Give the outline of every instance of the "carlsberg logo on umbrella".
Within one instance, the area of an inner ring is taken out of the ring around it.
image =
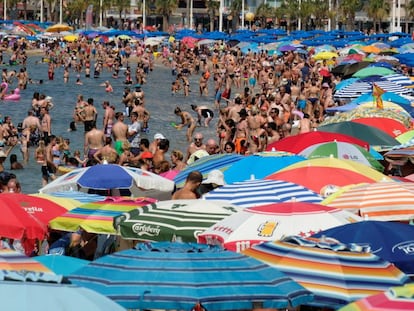
[[[132,231],[135,233],[139,236],[150,236],[152,237],[159,236],[161,230],[159,226],[154,226],[148,225],[141,223],[137,223],[132,226]]]

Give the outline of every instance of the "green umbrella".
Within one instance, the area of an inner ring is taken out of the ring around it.
[[[301,151],[300,155],[307,157],[309,159],[320,158],[324,158],[332,156],[339,159],[343,159],[355,161],[370,166],[378,171],[382,172],[384,168],[367,150],[357,145],[349,143],[343,142],[338,142],[334,141],[336,142],[332,142],[317,144],[313,145]]]
[[[378,129],[374,127],[349,121],[341,122],[319,126],[318,129],[319,131],[328,132],[339,133],[349,135],[367,142],[373,146],[393,146],[401,144],[395,139],[383,131]]]
[[[243,209],[244,208],[233,205],[227,201],[201,200],[170,200],[159,202],[135,209],[114,218],[114,226],[119,232],[124,239],[131,239],[143,241],[173,241],[180,238],[183,242],[197,242],[197,236],[202,232],[224,218]]]
[[[407,143],[414,138],[414,130],[410,130],[406,132],[405,132],[400,135],[396,137],[396,140],[403,144]]]
[[[368,67],[361,69],[352,75],[352,77],[361,78],[363,78],[371,76],[384,76],[394,74],[396,73],[392,70],[388,68],[382,67],[372,66],[374,67]]]

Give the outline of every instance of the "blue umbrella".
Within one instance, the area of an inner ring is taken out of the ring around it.
[[[232,204],[244,207],[250,207],[267,204],[293,201],[302,202],[308,202],[317,203],[321,202],[321,197],[314,192],[302,186],[289,182],[277,180],[248,180],[250,181],[237,182],[232,184],[228,184],[218,188],[204,195],[203,199],[210,200],[229,200]]]
[[[44,255],[40,256],[33,257],[33,259],[43,264],[52,271],[57,274],[66,276],[71,274],[75,271],[87,265],[90,261],[77,258],[68,256],[54,255]]]
[[[392,222],[368,220],[344,225],[322,231],[314,235],[314,237],[320,237],[324,236],[334,238],[343,243],[356,243],[370,246],[371,252],[385,260],[393,263],[406,274],[414,274],[414,266],[413,253],[412,249],[414,244],[414,227],[407,224]]]
[[[163,309],[190,310],[196,303],[200,303],[209,311],[240,309],[253,309],[253,303],[260,301],[264,308],[286,308],[290,306],[297,306],[312,300],[312,295],[300,285],[294,282],[276,269],[244,255],[221,249],[216,246],[210,246],[202,244],[169,242],[137,244],[136,248],[122,251],[102,257],[74,273],[69,278],[74,283],[94,290],[108,297],[129,309]]]
[[[87,172],[87,174],[83,174],[78,180],[78,184],[82,187],[86,188],[99,189],[105,190],[106,189],[128,189],[132,187],[133,183],[133,179],[131,175],[120,166],[116,165],[109,165],[96,165],[91,167]]]
[[[245,157],[236,163],[233,163],[228,169],[224,171],[224,178],[227,183],[231,183],[243,181],[251,179],[252,175],[257,179],[263,178],[285,167],[298,162],[306,160],[306,158],[301,156],[292,154],[287,152],[263,152]]]

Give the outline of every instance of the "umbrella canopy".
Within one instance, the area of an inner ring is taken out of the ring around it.
[[[224,171],[232,164],[244,158],[244,156],[235,154],[219,154],[215,155],[210,155],[199,159],[186,167],[178,174],[174,177],[174,181],[177,187],[177,188],[181,188],[184,184],[187,176],[192,171],[196,170],[203,174],[203,178],[206,178],[209,172],[216,169]]]
[[[397,136],[396,139],[399,143],[403,144],[407,143],[414,138],[414,130],[409,130]]]
[[[74,273],[70,278],[73,283],[90,288],[105,295],[128,309],[163,309],[190,310],[198,301],[209,311],[237,309],[253,309],[253,302],[261,301],[264,308],[285,308],[289,306],[296,306],[313,300],[309,292],[275,269],[252,258],[215,247],[199,244],[175,243],[160,242],[158,243],[143,243],[137,244],[136,248],[119,252],[102,257]]]
[[[51,311],[62,310],[70,305],[70,309],[78,310],[99,311],[126,311],[120,305],[104,296],[97,293],[92,290],[64,283],[61,276],[32,272],[28,273],[21,273],[2,271],[0,274],[0,299],[2,302],[2,308],[9,311],[34,310]],[[17,300],[15,295],[19,295]]]
[[[45,32],[54,32],[54,33],[66,31],[72,31],[73,29],[73,28],[65,24],[55,24],[45,29]]]
[[[174,188],[174,182],[153,173],[136,168],[123,166],[112,164],[99,164],[92,166],[73,170],[66,174],[59,177],[55,180],[39,190],[40,193],[50,193],[58,191],[65,191],[77,189],[91,189],[111,192],[114,195],[119,195],[121,190],[130,192],[137,197],[154,197],[161,198],[170,196]]]
[[[381,172],[385,169],[380,162],[378,162],[370,152],[360,146],[344,142],[327,142],[329,143],[316,144],[307,148],[303,150],[299,153],[309,159],[324,158],[333,156],[335,158],[355,161],[371,167]]]
[[[44,198],[37,197],[24,194],[20,193],[2,193],[0,196],[0,205],[3,204],[7,205],[11,208],[16,209],[20,208],[24,210],[29,214],[35,217],[36,220],[40,221],[41,224],[46,225],[48,224],[50,220],[67,212],[67,209],[62,206]]]
[[[378,293],[387,289],[392,286],[399,286],[408,282],[409,278],[392,264],[370,253],[361,251],[361,247],[354,245],[346,245],[339,243],[330,243],[326,240],[306,239],[295,236],[286,238],[281,241],[269,242],[258,244],[242,253],[260,260],[273,266],[284,272],[313,293],[315,297],[313,305],[336,308],[366,296]]]
[[[334,207],[348,210],[359,215],[373,220],[390,221],[410,221],[414,216],[414,207],[412,203],[414,199],[414,183],[407,182],[405,183],[388,181],[368,184],[357,185],[337,194],[334,194],[331,198],[327,198],[324,202],[324,204]]]
[[[400,144],[397,140],[390,136],[386,133],[374,127],[354,122],[346,121],[334,123],[318,127],[318,131],[330,132],[350,135],[356,138],[367,142],[371,145],[376,146],[394,146]]]
[[[224,178],[227,183],[231,183],[243,181],[251,179],[253,175],[255,179],[260,179],[289,165],[306,160],[305,157],[286,152],[261,152],[256,154],[243,157],[240,161],[231,165],[224,173]]]
[[[406,127],[400,122],[394,119],[383,117],[368,117],[366,118],[361,118],[353,119],[352,122],[355,122],[375,127],[385,132],[392,137],[396,138],[398,136],[402,134],[407,131],[407,127]]]
[[[352,75],[353,77],[362,78],[363,78],[371,76],[384,76],[394,74],[396,73],[392,70],[388,68],[382,67],[366,67],[364,68],[359,70]]]
[[[226,201],[185,200],[170,200],[168,201],[163,201],[132,210],[114,219],[114,225],[123,238],[144,241],[173,241],[177,239],[187,242],[196,242],[199,234],[222,219],[243,209]]]
[[[67,210],[70,210],[82,204],[81,201],[71,198],[58,197],[51,195],[37,193],[39,194],[28,194],[31,196],[37,197],[48,200],[48,201],[53,202],[63,207]]]
[[[266,177],[266,179],[275,180],[283,180],[299,184],[326,197],[330,192],[347,185],[359,183],[373,183],[382,180],[391,180],[387,176],[363,164],[351,160],[337,159],[333,157],[323,158],[307,160],[290,166],[271,175]]]
[[[362,245],[366,245],[370,247],[370,252],[396,265],[402,271],[407,274],[414,274],[414,269],[413,252],[409,249],[414,241],[414,226],[396,222],[367,220],[356,223],[353,223],[337,226],[317,233],[312,236],[319,238],[325,236],[336,239],[344,243],[357,243]]]
[[[50,221],[49,226],[53,229],[65,231],[76,231],[81,228],[90,233],[105,234],[114,234],[117,232],[113,227],[113,218],[131,210],[137,207],[143,206],[157,201],[155,199],[147,198],[118,198],[107,198],[106,200],[102,201],[84,204]]]
[[[391,288],[385,292],[363,298],[344,307],[337,311],[399,311],[414,310],[414,284],[406,284],[406,285]]]
[[[314,55],[313,58],[316,60],[326,60],[331,59],[335,57],[338,57],[338,54],[334,52],[328,51],[322,51],[324,52],[320,52]]]
[[[78,40],[79,38],[79,36],[75,34],[70,34],[72,35],[67,35],[63,37],[63,41],[64,40],[68,42],[73,42]]]
[[[204,195],[203,198],[207,200],[227,200],[236,205],[243,207],[250,207],[267,204],[293,201],[302,202],[310,202],[317,203],[321,201],[321,197],[312,191],[304,187],[294,183],[277,180],[248,180],[250,181],[238,182],[222,186]]]
[[[368,150],[369,148],[369,144],[361,140],[348,135],[344,134],[325,132],[320,130],[286,137],[268,145],[266,150],[277,150],[286,151],[298,154],[306,148],[315,144],[338,141],[336,142],[346,142],[358,145]]]
[[[362,81],[358,80],[348,84],[334,93],[334,97],[342,100],[346,99],[350,99],[357,98],[363,94],[372,93],[373,85],[373,81]],[[387,92],[390,92],[401,95],[407,95],[412,92],[407,88],[392,81],[389,81],[385,79],[382,79],[375,82],[380,88]]]
[[[0,271],[24,271],[43,272],[52,273],[46,266],[31,258],[14,250],[10,249],[0,249]]]
[[[274,241],[290,235],[310,236],[317,232],[343,224],[360,221],[361,218],[349,212],[346,212],[339,209],[327,208],[322,205],[318,204],[303,202],[289,202],[287,203],[282,203],[263,205],[245,209],[237,213],[227,217],[217,223],[202,233],[198,237],[198,242],[208,244],[218,244],[227,249],[238,252],[248,248],[253,245],[267,241]]]
[[[43,265],[58,275],[62,275],[66,276],[87,265],[90,261],[74,257],[54,254],[45,255],[33,257],[33,260]]]

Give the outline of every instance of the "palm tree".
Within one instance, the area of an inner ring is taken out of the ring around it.
[[[210,31],[214,31],[214,22],[215,16],[217,16],[220,5],[220,1],[208,0],[206,2],[207,11],[209,15],[210,25]]]
[[[362,1],[356,0],[342,0],[340,5],[338,9],[338,13],[340,16],[338,20],[339,21],[343,23],[346,27],[347,30],[353,30],[355,26],[355,18],[356,12],[361,10],[363,5]]]
[[[405,15],[406,24],[405,31],[408,32],[409,28],[409,26],[408,25],[410,20],[413,20],[414,16],[414,0],[410,0],[407,4],[407,0],[406,0],[405,9],[406,14]]]
[[[71,16],[70,16],[73,20],[77,20],[77,25],[80,26],[83,24],[84,18],[84,14],[86,11],[88,4],[88,3],[82,0],[73,0],[75,1],[71,1],[68,5],[68,11],[71,12]]]
[[[282,12],[285,19],[286,19],[287,29],[288,30],[290,31],[292,27],[291,22],[292,24],[292,20],[296,20],[299,15],[299,1],[295,0],[288,0],[283,2],[280,8]],[[307,3],[304,1],[301,2],[301,7],[305,5]]]
[[[267,18],[273,18],[275,15],[274,8],[269,5],[269,3],[263,3],[257,7],[255,15],[259,18],[260,18],[262,27],[263,27],[267,24],[266,23]]]
[[[169,20],[171,15],[173,11],[177,9],[178,5],[178,0],[156,0],[155,3],[156,8],[156,12],[161,15],[162,15],[163,19],[163,31],[168,31],[169,25]]]
[[[390,5],[388,1],[384,0],[369,0],[366,4],[364,8],[367,13],[368,17],[372,18],[374,26],[374,30],[378,31],[381,27],[381,22],[386,18],[389,16],[390,9]],[[378,27],[377,29],[377,25],[378,23]]]
[[[233,31],[238,29],[239,27],[239,17],[242,10],[242,1],[245,1],[245,5],[247,1],[243,0],[233,0],[230,7],[233,24],[232,22],[232,29]],[[244,15],[244,12],[243,13]]]
[[[117,7],[119,15],[119,18],[121,21],[122,17],[122,13],[127,9],[130,7],[130,1],[128,0],[114,0],[112,4]]]

